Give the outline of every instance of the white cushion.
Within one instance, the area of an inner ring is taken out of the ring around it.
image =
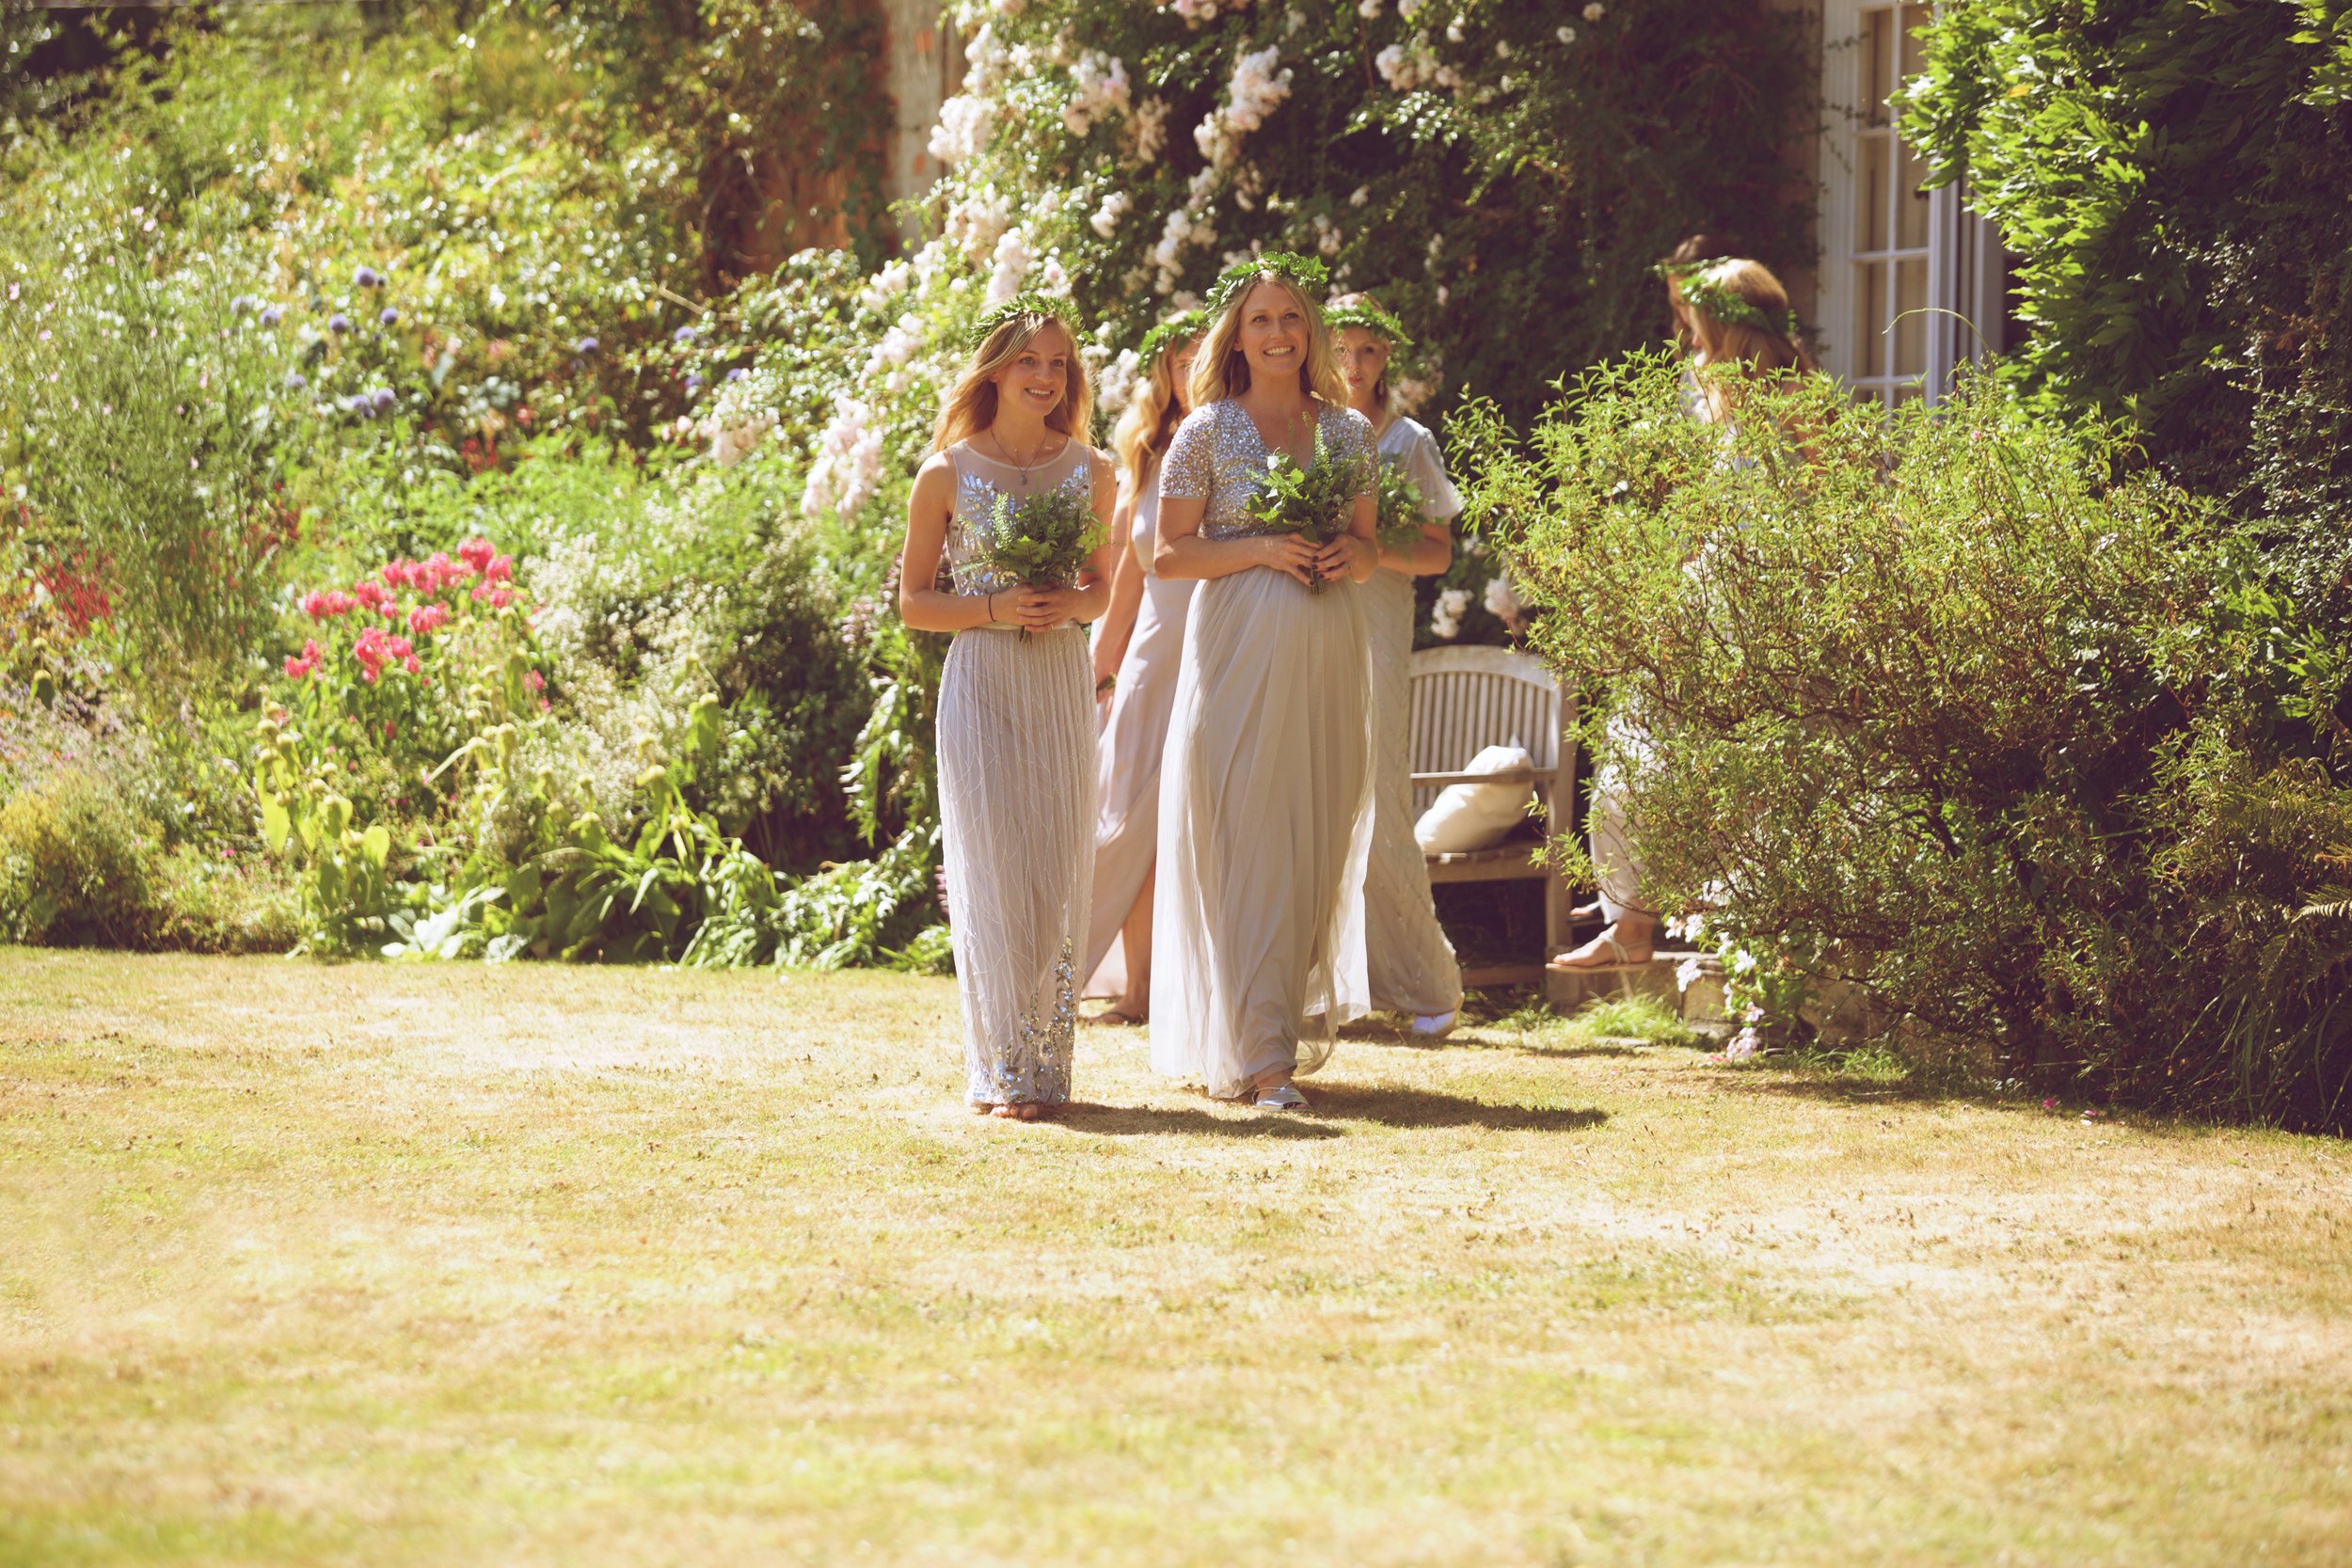
[[[1534,792],[1531,783],[1459,784],[1447,786],[1415,825],[1415,836],[1423,853],[1466,853],[1488,847],[1501,841],[1524,817]],[[1534,766],[1531,753],[1516,743],[1485,747],[1462,771],[1473,773],[1498,773]]]

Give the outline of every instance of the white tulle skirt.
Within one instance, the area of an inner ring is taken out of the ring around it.
[[[1367,1012],[1361,889],[1372,818],[1366,634],[1359,589],[1341,581],[1316,594],[1273,570],[1254,569],[1202,583],[1193,597],[1163,767],[1151,1005],[1152,1063],[1163,1074],[1199,1079],[1213,1096],[1236,1098],[1270,1070],[1313,1071],[1329,1055],[1332,1028]]]
[[[1429,1016],[1456,1010],[1463,992],[1457,958],[1436,915],[1424,855],[1415,838],[1410,760],[1410,668],[1414,595],[1411,578],[1382,569],[1364,587],[1374,721],[1374,827],[1365,881],[1365,941],[1370,998],[1375,1008]]]
[[[939,697],[937,740],[947,895],[954,956],[964,1021],[969,1099],[977,1103],[1062,1102],[1070,1098],[1079,964],[1086,936],[1094,845],[1096,724],[1085,636],[1073,627],[1022,638],[1009,630],[958,634],[946,657]]]

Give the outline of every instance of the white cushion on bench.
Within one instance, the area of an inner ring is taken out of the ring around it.
[[[1523,819],[1534,796],[1533,784],[1524,782],[1448,785],[1417,822],[1414,834],[1424,854],[1470,852],[1494,846]],[[1496,773],[1534,768],[1532,753],[1517,743],[1489,746],[1479,752],[1463,772]]]

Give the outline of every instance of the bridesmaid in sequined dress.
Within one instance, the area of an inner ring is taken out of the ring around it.
[[[1359,293],[1336,300],[1327,315],[1352,406],[1371,421],[1381,462],[1401,468],[1422,498],[1422,535],[1405,550],[1383,549],[1379,569],[1365,588],[1375,731],[1375,825],[1365,883],[1366,971],[1374,1007],[1411,1015],[1414,1034],[1444,1036],[1456,1021],[1462,994],[1459,964],[1436,914],[1424,857],[1415,836],[1409,745],[1414,577],[1443,572],[1452,560],[1451,521],[1463,508],[1431,432],[1391,405],[1389,371],[1393,349],[1408,342],[1400,325],[1371,296]]]
[[[944,400],[932,455],[919,470],[911,500],[898,604],[908,626],[954,634],[938,695],[937,749],[948,906],[964,1024],[969,1101],[975,1110],[1025,1121],[1070,1099],[1079,959],[1086,937],[1093,853],[1095,730],[1086,637],[1076,623],[1100,615],[1108,595],[1110,548],[1106,542],[1073,588],[1033,589],[997,575],[985,558],[978,537],[999,496],[1018,500],[1059,488],[1085,499],[1106,525],[1116,488],[1109,462],[1084,442],[1092,399],[1073,334],[1052,302],[1024,297],[983,317],[970,364]],[[953,587],[937,586],[943,562]]]
[[[1376,568],[1374,490],[1359,491],[1346,534],[1324,547],[1254,523],[1244,509],[1278,451],[1302,465],[1344,461],[1370,474],[1370,426],[1349,408],[1314,298],[1325,280],[1319,262],[1272,255],[1241,264],[1219,281],[1212,325],[1193,371],[1193,404],[1163,462],[1156,564],[1163,577],[1197,578],[1163,768],[1152,996],[1152,1061],[1161,1073],[1200,1079],[1210,1094],[1281,1110],[1307,1104],[1292,1081],[1327,1057],[1334,1026],[1365,1011],[1360,887],[1370,823],[1370,743],[1365,631],[1359,587]]]

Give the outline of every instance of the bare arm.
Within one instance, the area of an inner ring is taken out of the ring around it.
[[[1453,556],[1453,541],[1450,523],[1432,521],[1424,524],[1420,539],[1406,550],[1383,549],[1380,554],[1379,567],[1409,577],[1442,573],[1450,566]]]
[[[1123,487],[1113,509],[1110,528],[1112,565],[1108,604],[1096,630],[1092,652],[1094,675],[1098,691],[1104,680],[1116,675],[1131,640],[1143,594],[1143,571],[1129,542],[1136,496]]]
[[[1206,540],[1198,535],[1207,506],[1204,499],[1174,497],[1163,494],[1157,520],[1154,569],[1164,578],[1211,579],[1263,566],[1285,572],[1303,583],[1311,581],[1318,550],[1295,535],[1270,535],[1224,540]]]

